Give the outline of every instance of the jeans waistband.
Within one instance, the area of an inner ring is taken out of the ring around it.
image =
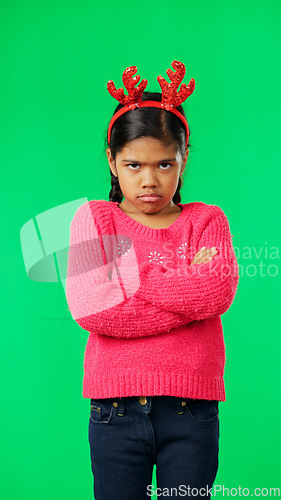
[[[123,416],[126,412],[126,408],[129,406],[135,410],[141,412],[150,413],[151,409],[153,403],[169,402],[173,402],[175,406],[177,413],[183,413],[183,408],[186,404],[187,398],[183,398],[174,396],[133,396],[129,397],[120,397],[115,400],[118,405],[116,405],[116,412],[119,416]]]

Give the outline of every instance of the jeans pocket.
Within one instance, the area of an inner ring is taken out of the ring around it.
[[[110,421],[112,417],[113,411],[113,403],[112,399],[108,399],[106,398],[104,399],[91,399],[90,423],[97,424],[108,424]]]
[[[204,425],[205,424],[209,424],[213,423],[217,421],[219,416],[219,409],[218,407],[219,401],[215,400],[196,399],[192,399],[188,398],[186,401],[185,410],[184,414],[191,420],[195,423]]]

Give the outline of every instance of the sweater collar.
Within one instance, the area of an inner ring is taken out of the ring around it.
[[[112,202],[112,208],[114,212],[122,223],[132,230],[135,235],[138,234],[145,237],[149,239],[153,239],[166,240],[171,238],[175,236],[180,230],[186,221],[186,216],[190,209],[192,204],[184,204],[178,203],[177,206],[181,208],[181,212],[177,218],[169,227],[165,228],[159,228],[157,229],[146,226],[139,222],[133,219],[119,208],[119,202]]]

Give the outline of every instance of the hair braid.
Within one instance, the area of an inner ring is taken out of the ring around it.
[[[112,185],[109,195],[109,201],[111,201],[121,203],[123,198],[123,194],[120,188],[118,177],[117,177],[113,174],[111,170],[110,169],[111,177],[111,187]]]
[[[181,195],[180,190],[182,186],[182,180],[180,176],[178,183],[177,189],[172,199],[173,203],[176,204],[180,203],[181,201]]]

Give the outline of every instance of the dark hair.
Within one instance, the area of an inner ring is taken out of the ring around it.
[[[186,132],[183,122],[174,114],[164,109],[149,107],[135,109],[127,112],[120,116],[113,125],[111,132],[110,143],[107,142],[107,146],[111,148],[111,155],[114,161],[116,156],[127,143],[140,137],[148,136],[153,137],[168,145],[174,144],[184,157],[186,148],[185,144],[186,140]],[[118,179],[110,170],[111,176],[111,189],[109,195],[109,201],[121,203],[123,196]],[[152,100],[161,102],[162,94],[157,92],[143,92],[141,101]],[[181,199],[180,190],[182,186],[182,180],[180,176],[177,188],[172,200],[175,204],[180,203]],[[124,106],[119,104],[114,111],[113,115]],[[182,106],[175,108],[185,116]]]

